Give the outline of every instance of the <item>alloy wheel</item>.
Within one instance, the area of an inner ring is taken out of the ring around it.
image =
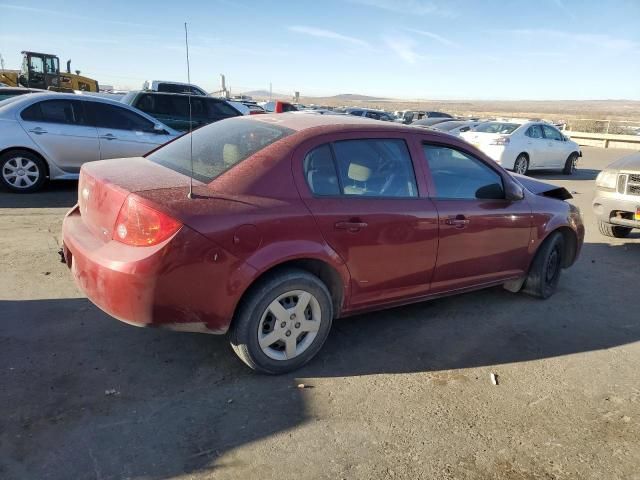
[[[263,353],[273,360],[290,360],[302,354],[313,342],[321,325],[321,310],[319,302],[311,293],[301,290],[293,290],[280,295],[270,303],[262,316],[258,326],[258,343]]]
[[[516,173],[523,175],[525,174],[527,169],[526,162],[526,158],[525,158],[521,156],[517,158],[515,167],[514,169]]]
[[[8,160],[4,165],[2,169],[2,176],[7,183],[17,189],[25,189],[34,185],[39,179],[41,174],[40,169],[37,164],[28,158],[20,157],[15,157]]]

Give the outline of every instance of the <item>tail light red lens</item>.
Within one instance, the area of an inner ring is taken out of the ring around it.
[[[171,217],[141,203],[135,195],[130,194],[126,199],[118,214],[112,238],[122,243],[134,246],[150,246],[155,245],[169,238],[179,230],[182,224]]]

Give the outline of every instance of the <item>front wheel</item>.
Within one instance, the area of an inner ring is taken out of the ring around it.
[[[563,173],[566,175],[572,175],[574,174],[576,170],[576,166],[578,159],[578,154],[574,152],[567,159],[565,163],[565,165],[563,169]]]
[[[525,282],[523,291],[531,295],[544,299],[548,298],[554,294],[558,285],[564,259],[564,239],[561,233],[555,232],[548,237],[539,248],[536,254]]]
[[[523,153],[516,158],[513,169],[514,172],[522,175],[526,175],[528,171],[529,165],[529,161],[527,156]]]
[[[291,269],[275,275],[255,287],[244,300],[234,321],[230,334],[230,341],[233,349],[243,362],[256,371],[272,374],[283,374],[301,367],[317,354],[326,340],[332,324],[333,312],[331,297],[327,288],[319,278],[303,270]]]

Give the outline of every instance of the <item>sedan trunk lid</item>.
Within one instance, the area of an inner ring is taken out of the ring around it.
[[[140,157],[91,162],[84,164],[81,170],[78,189],[78,203],[83,220],[88,229],[97,237],[106,242],[112,239],[115,224],[121,208],[129,194],[151,190],[184,187],[186,197],[190,179],[179,173],[152,162],[144,158]],[[202,184],[194,180],[194,185]]]

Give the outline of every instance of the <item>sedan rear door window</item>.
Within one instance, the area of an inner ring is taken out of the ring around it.
[[[441,199],[504,199],[505,195],[501,176],[491,168],[483,162],[463,152],[444,146],[425,144],[423,148],[436,189],[436,198]]]
[[[34,104],[22,111],[21,118],[26,121],[38,121],[50,123],[73,125],[85,125],[87,124],[81,102],[72,100],[49,100],[40,102]]]
[[[526,132],[526,136],[531,137],[529,138],[542,139],[543,137],[542,130],[540,125],[533,125],[528,128]]]
[[[417,196],[417,187],[411,157],[405,141],[400,139],[364,139],[338,141],[333,144],[338,172],[344,195],[355,196],[388,197],[397,197],[404,198]]]
[[[304,166],[305,176],[310,189],[316,195],[340,195],[340,187],[331,150],[328,144],[326,144],[316,148],[307,154],[304,161]]]

